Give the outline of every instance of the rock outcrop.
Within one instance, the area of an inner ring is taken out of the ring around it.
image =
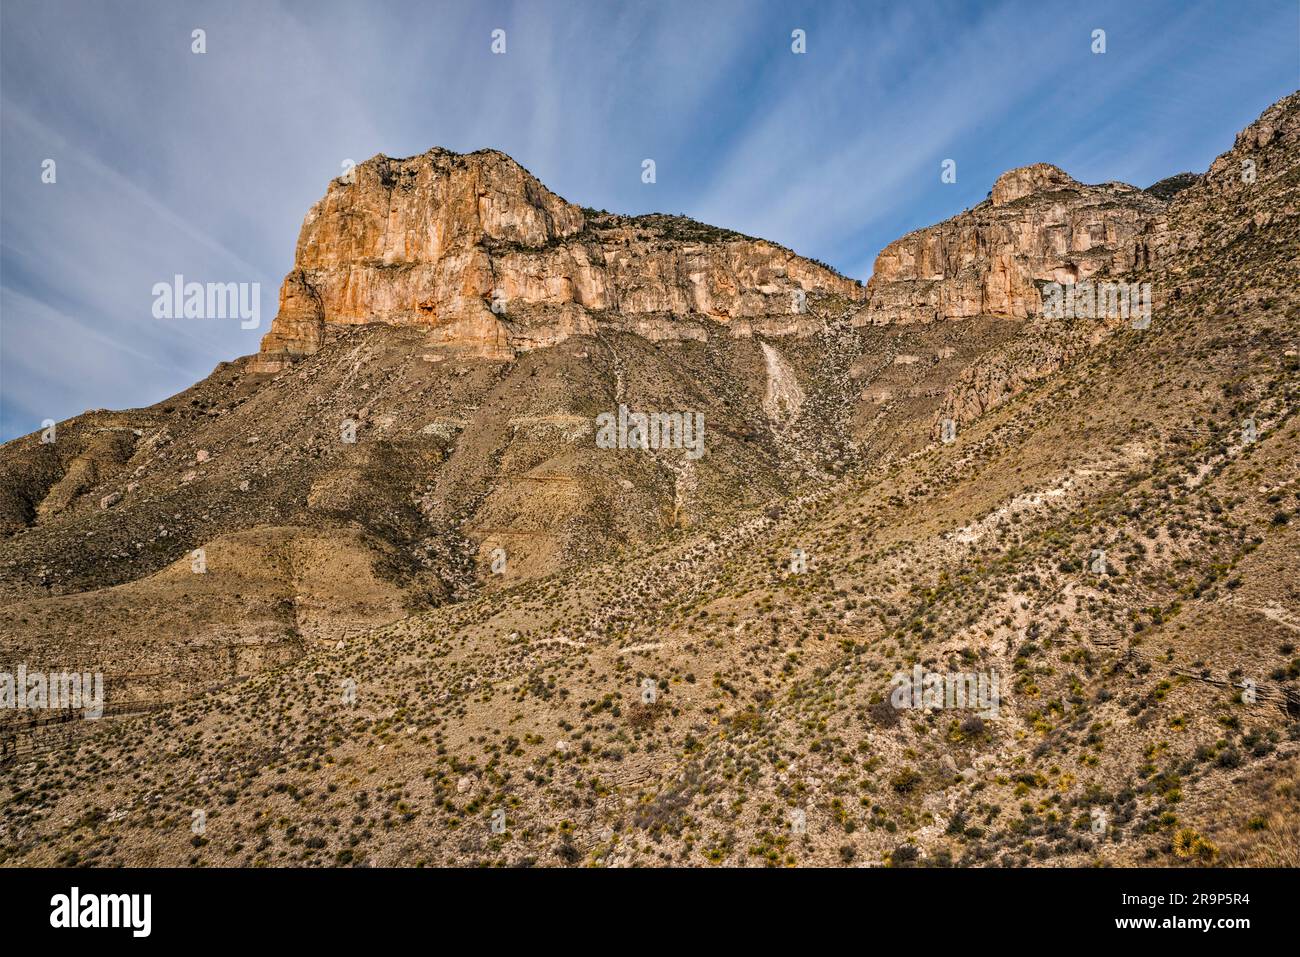
[[[437,149],[405,160],[378,155],[330,183],[327,193],[307,214],[298,241],[294,266],[282,285],[278,313],[252,368],[265,373],[319,349],[333,326],[373,322],[428,326],[432,341],[474,354],[505,357],[592,331],[603,319],[658,338],[672,338],[674,319],[729,323],[734,335],[807,333],[802,306],[808,294],[830,293],[861,300],[862,285],[777,245],[674,216],[626,217],[584,210],[561,199],[505,154],[490,150],[463,155]]]
[[[1085,186],[1050,164],[1037,164],[1006,172],[995,183],[988,199],[975,207],[940,224],[910,233],[886,247],[879,255],[867,287],[868,305],[858,320],[860,324],[901,323],[981,316],[1024,318],[1041,313],[1040,282],[1073,283],[1103,272],[1120,272],[1140,267],[1149,255],[1148,238],[1160,230],[1165,203],[1156,196],[1119,182]]]
[[[1111,257],[1099,270],[1122,280],[1153,283],[1157,303],[1165,306],[1207,290],[1245,302],[1269,303],[1273,298],[1258,291],[1296,286],[1294,261],[1284,273],[1273,251],[1300,247],[1300,202],[1294,187],[1296,146],[1300,143],[1300,96],[1298,92],[1276,103],[1237,136],[1233,148],[1218,157],[1205,174],[1180,173],[1153,184],[1145,193],[1167,203],[1142,225],[1114,230],[1119,244],[1085,251]],[[1031,307],[1034,324],[1013,340],[978,357],[947,390],[931,429],[936,438],[943,418],[967,424],[1084,355],[1106,335],[1126,324],[1100,321],[1061,322],[1044,319]],[[995,206],[1002,197],[1011,208],[1023,203],[1046,209],[1046,195],[1063,188],[1060,170],[1039,165],[1005,173],[991,195]],[[869,312],[880,308],[882,297],[906,295],[909,284],[904,281],[877,290],[873,276]],[[1221,267],[1223,249],[1252,250],[1226,270]],[[1144,214],[1147,208],[1133,200],[1124,187],[1125,209]],[[1084,188],[1080,190],[1115,189],[1121,184]],[[959,217],[932,229],[941,230],[964,217]],[[1111,223],[1118,213],[1102,208]],[[1256,263],[1267,263],[1267,269],[1258,273]]]

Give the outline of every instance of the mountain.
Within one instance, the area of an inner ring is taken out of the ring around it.
[[[1300,394],[1300,93],[1271,106],[1204,175],[1149,188],[1081,184],[1044,163],[1002,175],[983,204],[887,246],[866,288],[776,245],[672,216],[624,217],[572,207],[499,152],[369,159],[308,213],[276,318],[260,349],[151,409],[89,413],[0,448],[0,651],[32,670],[70,664],[106,675],[111,719],[36,729],[11,722],[0,854],[5,863],[162,864],[1293,864],[1300,817],[1296,407]],[[703,415],[705,448],[602,449],[602,417],[620,410]],[[999,681],[995,708],[899,707],[897,680],[915,670]],[[1053,296],[1091,283],[1150,289],[1149,318],[1053,312]]]
[[[1156,229],[1165,205],[1158,197],[1118,182],[1086,187],[1047,163],[1009,171],[999,178],[984,202],[945,223],[919,230],[888,245],[878,258],[868,289],[867,320],[876,323],[908,323],[984,315],[1023,319],[1042,312],[1038,282],[1072,283],[1133,268],[1145,260],[1148,238]]]
[[[512,159],[491,149],[466,155],[435,149],[407,160],[376,156],[331,183],[325,197],[308,212],[298,241],[294,266],[281,288],[280,309],[253,368],[275,372],[291,359],[317,352],[334,326],[376,322],[425,328],[430,342],[466,354],[505,358],[603,329],[626,329],[657,340],[700,336],[702,322],[722,323],[734,337],[814,331],[810,320],[801,320],[796,294],[819,293],[862,299],[860,285],[774,244],[671,216],[626,217],[581,210],[552,193]]]

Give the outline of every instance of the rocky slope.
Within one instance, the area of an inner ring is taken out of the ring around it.
[[[373,159],[335,183],[307,217],[277,318],[257,355],[222,364],[205,381],[148,409],[89,413],[58,425],[56,443],[32,434],[0,449],[0,601],[8,613],[0,628],[0,647],[36,661],[55,653],[131,676],[114,685],[120,701],[162,701],[243,676],[337,634],[590,560],[783,497],[809,476],[843,472],[869,456],[905,454],[924,443],[937,396],[988,341],[988,331],[964,325],[892,335],[850,328],[861,286],[769,243],[671,216],[624,217],[578,209],[550,193],[513,161],[493,151],[463,156],[437,150],[409,160]],[[593,444],[595,418],[621,406],[648,411],[689,411],[705,417],[707,454],[696,462],[675,451],[609,456]],[[335,576],[358,574],[356,593],[342,602],[319,596],[281,540],[317,542],[319,556],[337,556]],[[138,609],[118,616],[106,642],[84,634],[96,606]],[[177,594],[196,549],[207,555],[209,571]],[[257,552],[240,575],[227,577],[227,554]],[[798,407],[771,399],[798,395]]]
[[[8,863],[304,865],[1293,864],[1300,813],[1300,606],[1297,406],[1300,402],[1300,94],[1272,106],[1205,175],[1162,198],[1115,186],[1083,187],[1042,166],[1004,177],[987,205],[886,250],[865,304],[852,289],[809,290],[807,314],[770,312],[792,288],[739,285],[730,310],[621,311],[534,300],[516,310],[440,322],[457,307],[439,263],[408,288],[369,262],[385,245],[360,227],[367,252],[315,281],[343,303],[353,269],[391,309],[378,324],[311,318],[303,348],[282,322],[263,350],[152,409],[78,416],[51,447],[29,436],[0,448],[1,653],[30,662],[102,665],[123,705],[163,706],[156,714],[13,733],[20,752],[0,768],[0,861]],[[1032,288],[1042,275],[1151,281],[1160,291],[1150,328],[1093,320],[1043,321]],[[583,226],[518,178],[532,212],[488,213],[492,231],[530,237],[520,251],[486,239],[460,244],[467,256],[530,262],[611,229],[649,230],[645,223],[583,213]],[[707,455],[598,450],[588,427],[617,403],[706,412]],[[1004,682],[999,715],[889,707],[892,674],[914,668],[999,674]],[[689,255],[706,227],[651,217],[669,259]],[[416,286],[450,298],[424,322],[402,304]],[[659,272],[644,281],[649,298],[622,303],[662,303],[686,289]],[[489,350],[465,321],[512,324]],[[569,333],[548,318],[572,306],[594,321]],[[954,442],[937,442],[936,421],[961,419]],[[198,546],[209,556],[201,578],[188,562]],[[339,441],[342,421],[354,422],[357,442]],[[488,193],[491,211],[519,205]]]

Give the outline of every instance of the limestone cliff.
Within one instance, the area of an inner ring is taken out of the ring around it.
[[[864,296],[860,284],[774,244],[673,216],[626,217],[586,211],[561,199],[505,154],[490,150],[463,155],[437,149],[403,160],[378,155],[333,182],[306,216],[297,245],[294,266],[282,285],[278,313],[252,368],[274,372],[293,359],[319,350],[332,325],[374,322],[428,326],[432,341],[476,354],[506,357],[592,331],[604,319],[658,339],[674,336],[674,320],[684,320],[682,335],[690,335],[691,322],[712,321],[729,325],[733,335],[809,332],[801,304],[807,294],[832,293],[859,300]]]
[[[996,181],[988,199],[973,208],[942,223],[916,231],[890,244],[880,254],[867,287],[868,305],[858,320],[862,324],[921,322],[979,316],[1025,318],[1041,311],[1040,282],[1073,283],[1103,272],[1122,272],[1140,266],[1149,254],[1148,240],[1161,230],[1165,203],[1158,197],[1122,183],[1082,185],[1058,168],[1044,163],[1008,171]]]
[[[1286,275],[1278,267],[1289,258],[1275,251],[1298,249],[1295,147],[1300,143],[1300,96],[1298,92],[1276,103],[1237,136],[1233,148],[1219,156],[1204,175],[1180,173],[1145,190],[1159,201],[1154,207],[1118,184],[1083,188],[1055,168],[1043,165],[1005,173],[992,193],[991,203],[1022,216],[1013,232],[1026,236],[1031,253],[1019,259],[1033,278],[1065,280],[1050,274],[1064,258],[1071,269],[1088,262],[1078,279],[1099,270],[1121,280],[1152,283],[1157,307],[1155,323],[1162,324],[1162,311],[1181,301],[1208,294],[1216,299],[1241,286],[1238,302],[1266,309],[1277,290],[1295,287],[1295,255]],[[1127,325],[1120,321],[1048,321],[1039,316],[1037,292],[1028,288],[1013,302],[993,301],[998,314],[1035,316],[1033,323],[1011,341],[980,356],[946,391],[931,432],[937,438],[943,418],[966,424],[1084,355],[1104,336]],[[1023,233],[1025,227],[1052,230],[1062,214],[1083,222],[1103,222],[1115,240],[1063,256],[1036,257],[1033,233]],[[886,260],[887,248],[868,287],[871,302],[867,312],[881,316],[890,304],[905,314],[907,297],[918,298],[928,282],[915,275],[884,284],[877,281],[883,269],[896,268],[897,256]],[[991,214],[979,208],[895,243],[950,252],[945,245],[964,221],[967,229]],[[934,281],[950,299],[960,298],[961,278]],[[1097,190],[1116,190],[1115,203],[1095,203]],[[1061,191],[1073,197],[1063,209],[1053,197]],[[1227,249],[1239,250],[1236,258],[1224,257]]]

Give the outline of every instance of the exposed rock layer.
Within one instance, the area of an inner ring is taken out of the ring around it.
[[[684,317],[732,324],[734,335],[749,335],[757,324],[768,334],[807,333],[802,317],[807,294],[833,293],[861,300],[861,285],[776,245],[672,216],[626,217],[585,212],[554,194],[508,156],[490,150],[464,155],[437,149],[403,160],[378,155],[332,183],[304,220],[292,270],[282,285],[279,310],[254,369],[275,372],[287,360],[319,350],[332,324],[384,323],[428,326],[433,341],[477,354],[503,357],[593,331],[603,316],[614,315],[636,333],[645,324],[655,338],[672,337],[671,322]]]
[[[988,199],[974,208],[935,226],[915,231],[887,246],[880,254],[867,287],[868,305],[858,321],[875,324],[989,316],[1024,318],[1041,313],[1040,282],[1073,283],[1103,272],[1126,271],[1147,261],[1149,237],[1161,231],[1165,203],[1156,196],[1121,183],[1082,185],[1051,164],[1037,164],[1004,173],[995,183]]]

